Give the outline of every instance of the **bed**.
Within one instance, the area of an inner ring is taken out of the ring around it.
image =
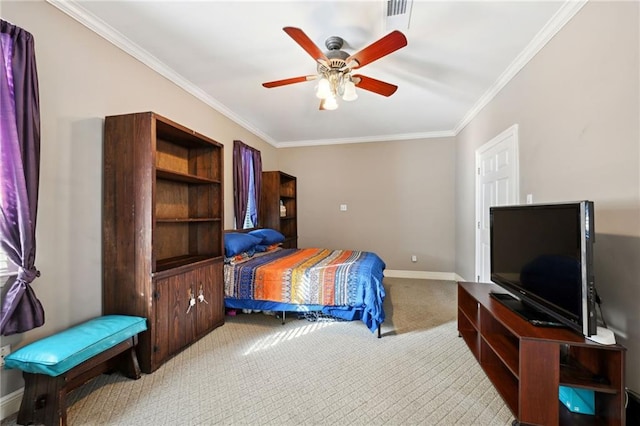
[[[224,272],[226,308],[283,312],[320,312],[325,315],[343,320],[360,320],[373,332],[377,331],[381,337],[380,326],[385,318],[383,303],[385,295],[383,280],[384,262],[375,253],[355,250],[338,250],[322,248],[305,248],[301,249],[281,248],[280,244],[284,238],[279,232],[271,229],[258,229],[247,233],[225,232],[225,259]]]

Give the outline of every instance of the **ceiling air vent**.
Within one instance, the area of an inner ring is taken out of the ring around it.
[[[387,30],[404,30],[409,28],[409,22],[411,9],[413,0],[387,0],[386,23]]]

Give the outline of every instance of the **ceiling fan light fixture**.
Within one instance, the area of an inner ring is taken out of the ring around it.
[[[357,100],[358,96],[355,89],[355,83],[349,78],[350,79],[345,79],[342,99],[345,101],[352,101]]]
[[[338,104],[335,97],[332,95],[322,101],[322,103],[321,108],[325,110],[334,110],[338,108]]]
[[[316,93],[317,98],[322,99],[326,99],[332,96],[332,92],[331,85],[328,79],[324,76],[323,76],[319,79],[318,83]]]

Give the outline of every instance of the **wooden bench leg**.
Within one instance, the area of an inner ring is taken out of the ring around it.
[[[67,424],[66,407],[66,381],[63,376],[53,377],[40,374],[35,374],[23,372],[23,376],[25,381],[25,389],[17,419],[17,423],[22,425],[33,424],[56,425],[63,426]]]
[[[120,372],[127,377],[131,379],[138,380],[141,376],[141,372],[135,350],[135,347],[133,347],[125,351],[118,356],[114,358],[113,366],[114,370],[116,370]]]

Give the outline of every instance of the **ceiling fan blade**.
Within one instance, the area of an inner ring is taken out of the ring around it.
[[[262,83],[265,88],[272,88],[297,83],[309,81],[316,79],[318,77],[315,75],[309,75],[303,76],[296,77],[280,80]]]
[[[326,55],[316,45],[301,29],[294,27],[284,27],[283,30],[295,41],[312,57],[317,61],[321,61],[328,62]]]
[[[395,51],[407,45],[407,39],[402,32],[395,30],[351,56],[346,61],[347,64],[355,60],[359,65],[350,67],[353,68],[362,67]]]
[[[359,79],[359,82],[355,83],[356,87],[366,90],[388,97],[395,93],[398,87],[395,85],[369,77],[361,75],[353,75],[354,80]]]

